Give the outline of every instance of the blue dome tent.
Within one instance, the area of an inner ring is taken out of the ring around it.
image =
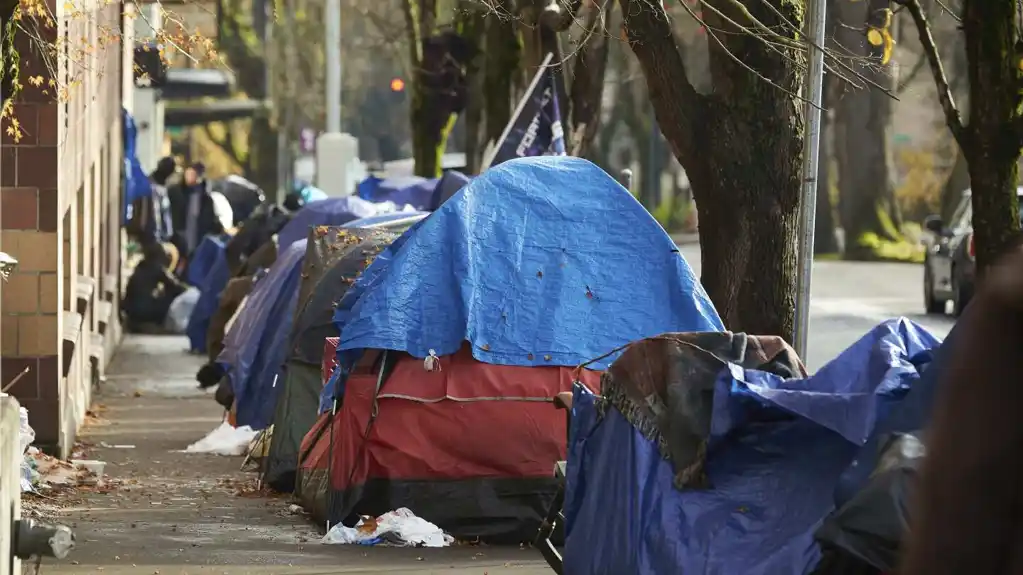
[[[352,365],[363,349],[399,350],[417,357],[455,353],[467,340],[477,361],[494,364],[536,366],[550,365],[575,366],[633,340],[669,331],[717,331],[724,328],[709,299],[671,239],[636,199],[610,176],[586,160],[569,157],[538,157],[508,161],[476,178],[429,217],[410,229],[377,257],[338,304],[334,319],[342,336],[337,357],[341,366],[321,395],[321,408],[331,404],[345,368]],[[597,369],[610,362],[610,357],[596,364]]]

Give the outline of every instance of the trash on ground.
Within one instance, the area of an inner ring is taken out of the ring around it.
[[[245,454],[250,444],[258,433],[246,425],[238,428],[232,427],[228,422],[224,422],[202,439],[188,446],[184,451],[188,453],[203,453],[228,456],[239,456]]]
[[[30,447],[25,456],[21,470],[21,492],[32,492],[39,493],[47,490],[75,488],[82,486],[97,486],[103,483],[103,473],[106,463],[102,461],[90,460],[74,460],[70,463],[44,454],[34,447]]]
[[[400,508],[375,518],[364,515],[353,529],[342,524],[335,525],[322,539],[323,544],[347,544],[393,546],[434,547],[445,547],[451,545],[455,539],[446,534],[437,526],[417,516],[407,508]]]
[[[85,469],[90,473],[91,477],[83,479],[83,483],[88,485],[91,484],[96,484],[103,479],[106,462],[95,460],[90,460],[72,459],[71,464],[77,469]]]

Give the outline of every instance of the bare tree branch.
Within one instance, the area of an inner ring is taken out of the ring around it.
[[[896,89],[896,93],[901,93],[914,81],[921,71],[928,64],[928,59],[926,54],[921,54],[908,73],[902,78]]]
[[[965,130],[960,111],[957,107],[935,42],[926,16],[919,0],[893,0],[908,9],[917,29],[921,45],[929,63],[938,91],[938,98],[945,116],[946,123],[957,142],[963,147]]]
[[[659,4],[650,0],[618,0],[622,12],[627,40],[643,70],[651,100],[658,101],[677,100],[678,106],[671,106],[670,117],[662,117],[665,111],[655,109],[661,129],[669,141],[683,149],[675,149],[676,157],[693,157],[696,152],[693,139],[696,123],[706,110],[706,98],[698,93],[689,79],[685,59],[681,51],[682,45],[675,36],[667,15]],[[665,93],[669,86],[672,93]]]

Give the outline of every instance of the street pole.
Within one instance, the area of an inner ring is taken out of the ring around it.
[[[325,16],[326,86],[326,132],[331,133],[341,133],[341,101],[342,79],[341,46],[341,0],[327,0]]]
[[[802,96],[809,101],[805,105],[804,130],[803,183],[799,233],[796,312],[795,323],[795,348],[800,357],[806,358],[809,326],[811,282],[813,264],[814,238],[820,134],[823,81],[823,49],[825,40],[826,0],[809,0],[807,14],[807,36],[811,44],[807,49],[810,57]]]

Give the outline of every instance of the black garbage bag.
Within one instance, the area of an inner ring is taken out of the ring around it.
[[[915,434],[896,434],[886,442],[874,473],[865,487],[845,504],[825,519],[815,536],[822,548],[824,558],[815,573],[822,575],[837,575],[841,573],[891,572],[896,568],[902,543],[909,529],[909,508],[911,491],[916,483],[918,466],[924,455],[924,446]],[[849,570],[851,565],[859,565],[866,569],[859,571]]]

